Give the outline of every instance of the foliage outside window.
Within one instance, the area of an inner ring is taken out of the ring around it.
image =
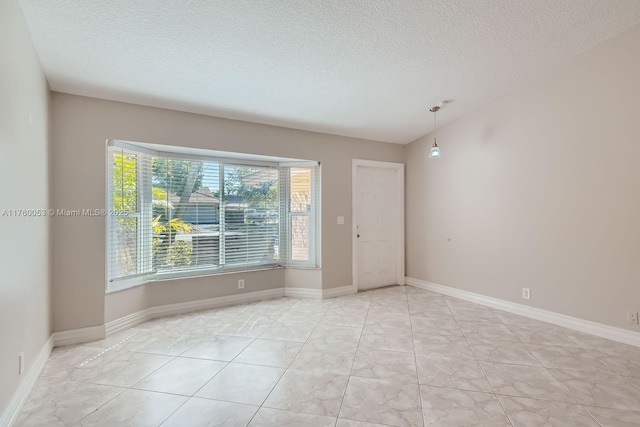
[[[283,166],[279,163],[194,156],[187,158],[174,154],[157,153],[125,144],[112,143],[108,151],[109,163],[108,202],[114,214],[108,217],[108,290],[116,290],[163,277],[213,273],[230,270],[283,265],[316,266],[317,200],[317,166]]]

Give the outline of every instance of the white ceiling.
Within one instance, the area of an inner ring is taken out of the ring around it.
[[[37,51],[52,90],[56,91],[148,105],[274,125],[398,143],[407,143],[431,131],[433,120],[428,108],[447,98],[455,101],[438,115],[439,123],[446,123],[478,107],[594,45],[640,22],[640,0],[189,0],[20,0]]]

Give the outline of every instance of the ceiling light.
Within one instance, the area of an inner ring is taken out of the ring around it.
[[[434,137],[433,144],[429,152],[429,158],[439,158],[441,157],[441,153],[440,149],[437,144],[436,138],[437,124],[436,118],[437,114],[441,107],[438,105],[433,107],[429,110],[434,114]]]

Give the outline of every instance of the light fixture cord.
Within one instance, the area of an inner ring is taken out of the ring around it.
[[[437,146],[437,111],[439,110],[434,107],[434,143],[434,147]]]
[[[434,111],[434,137],[438,136],[437,135],[437,119],[436,121],[437,115],[437,111]]]

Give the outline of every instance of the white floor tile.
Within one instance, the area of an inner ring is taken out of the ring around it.
[[[362,427],[440,425],[536,426],[547,425],[640,426],[640,349],[413,287],[395,286],[327,300],[283,298],[156,319],[95,342],[55,349],[17,419],[16,426],[58,426],[73,425],[138,426],[290,426]]]

